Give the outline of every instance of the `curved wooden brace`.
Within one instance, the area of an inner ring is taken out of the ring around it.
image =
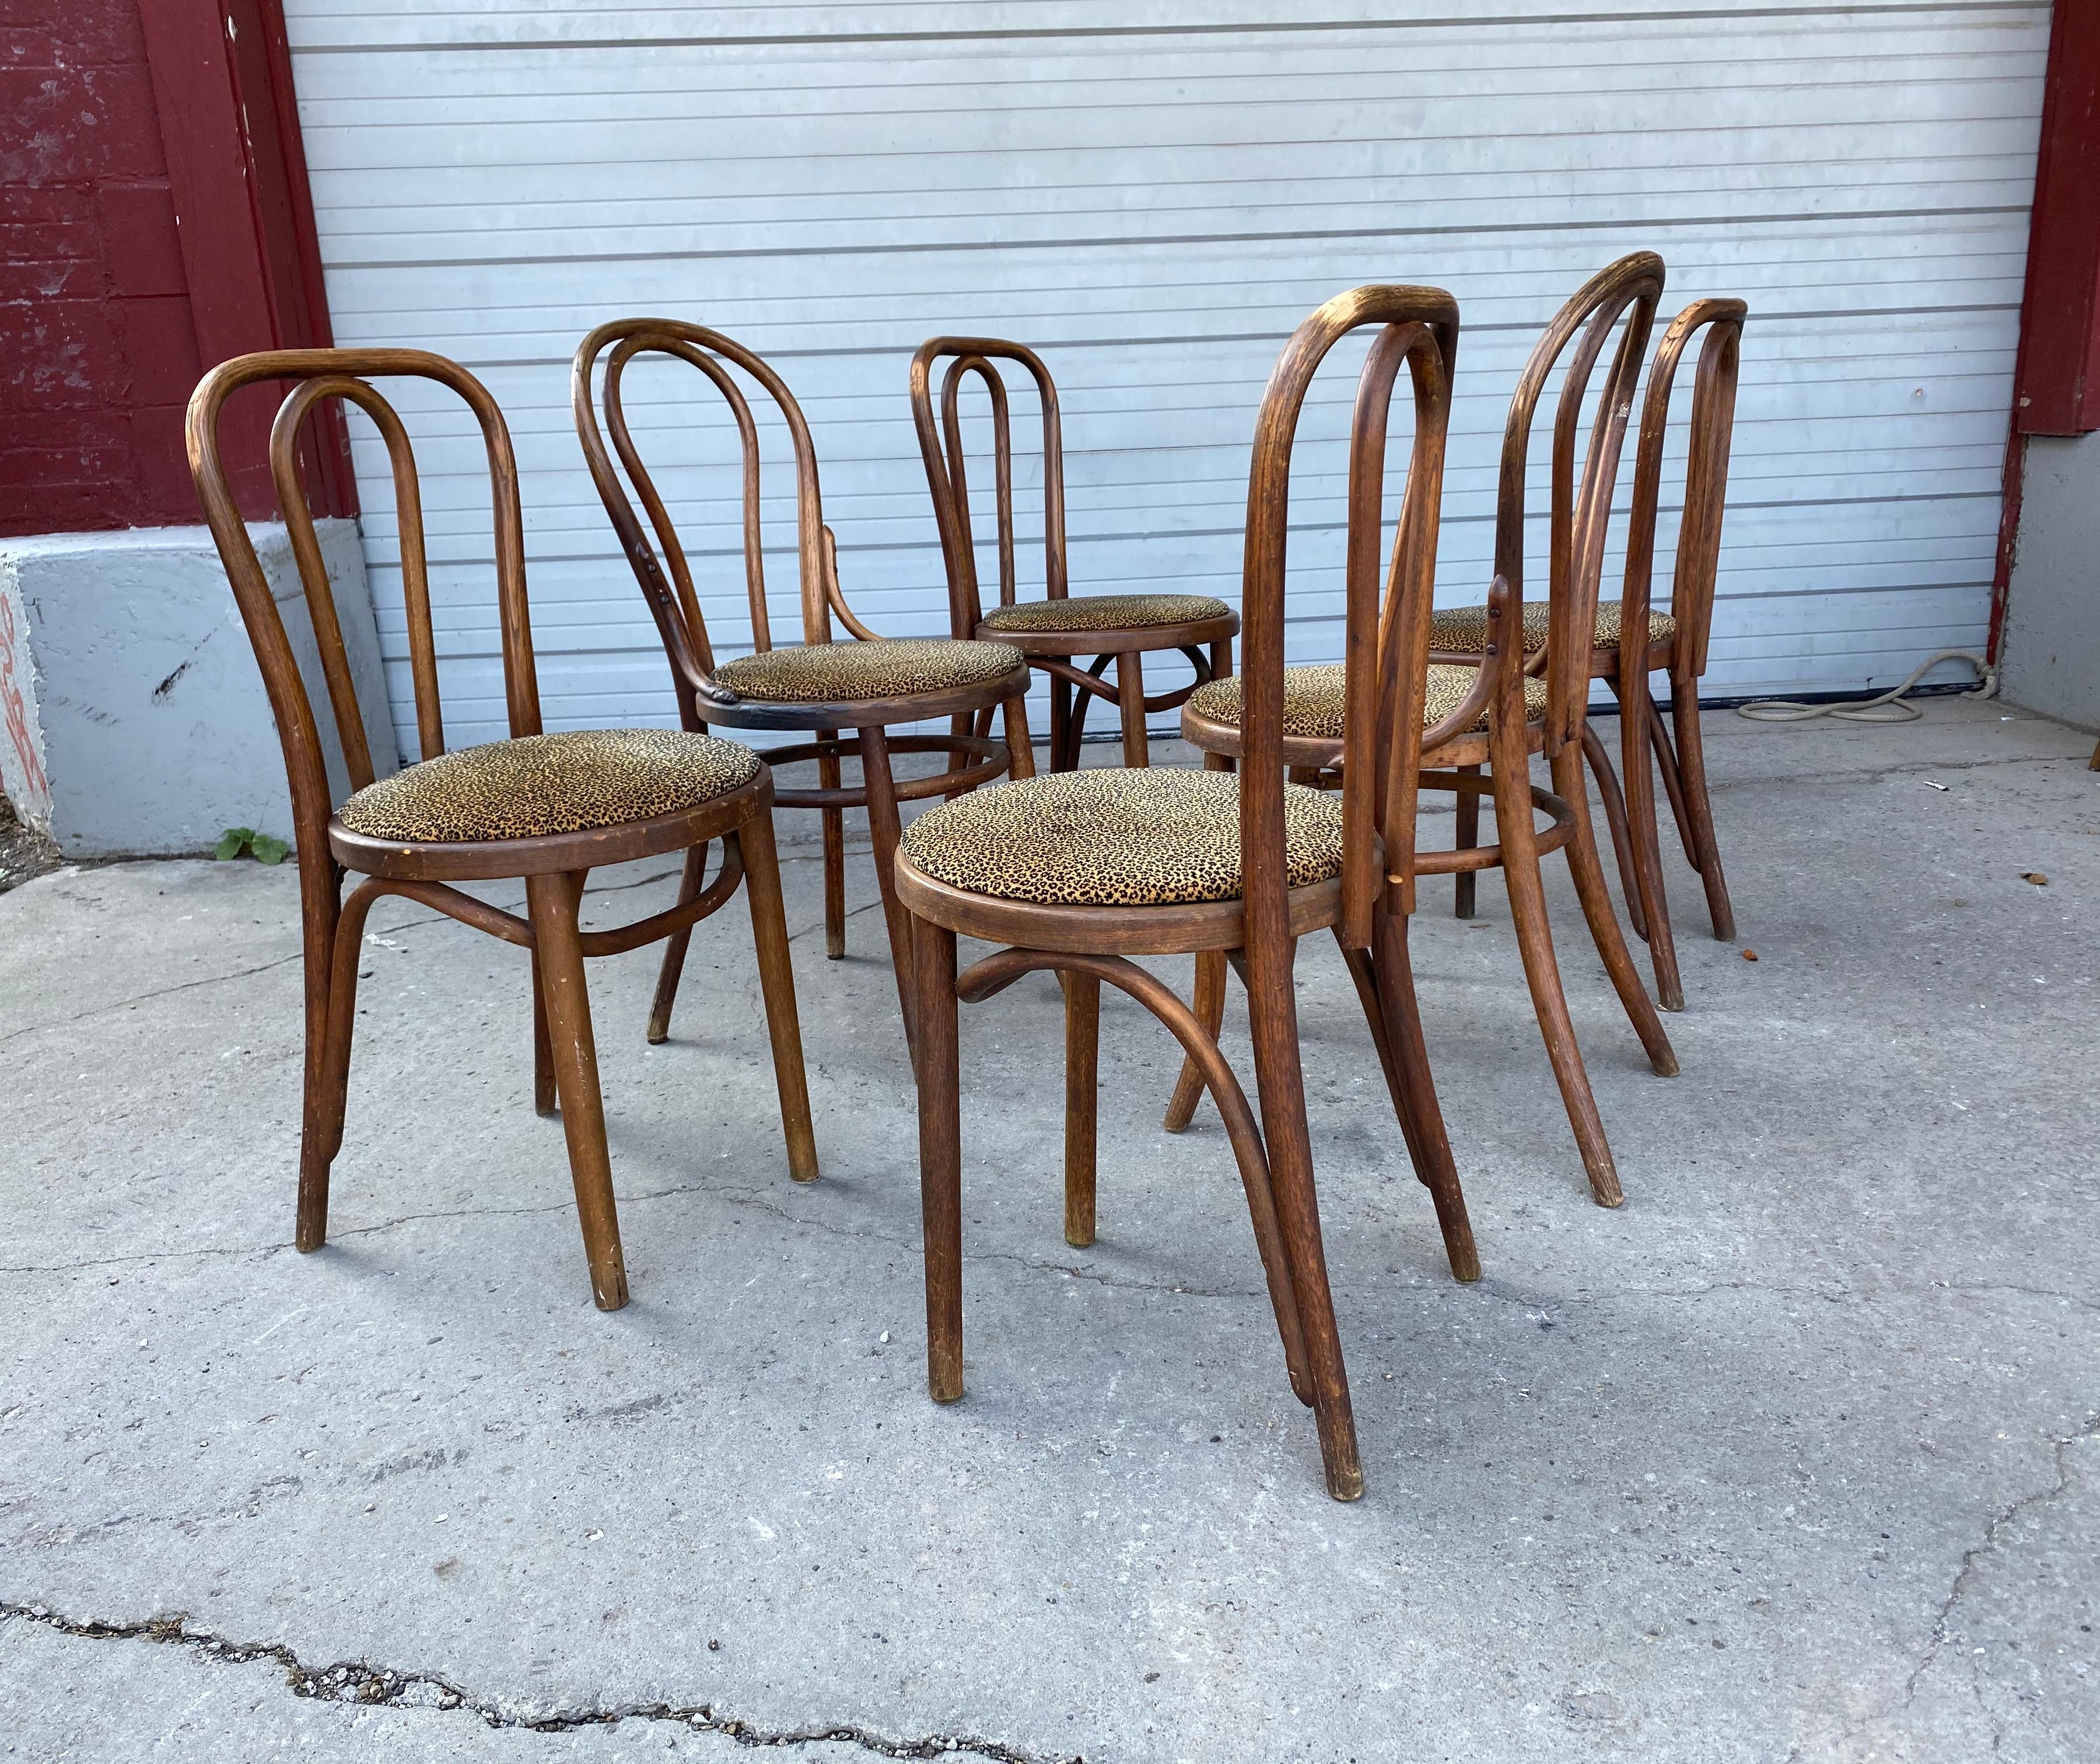
[[[1012,947],[979,960],[956,978],[955,992],[965,1003],[982,1003],[1029,973],[1046,969],[1083,972],[1115,986],[1144,1006],[1174,1034],[1198,1069],[1226,1127],[1237,1160],[1295,1394],[1309,1407],[1313,1401],[1297,1305],[1284,1255],[1261,1131],[1238,1081],[1213,1039],[1169,986],[1125,958]]]
[[[964,753],[980,756],[977,765],[918,778],[896,781],[893,800],[902,802],[959,793],[996,778],[1008,768],[1007,747],[989,737],[949,734],[896,736],[889,739],[888,752]],[[829,743],[808,743],[766,750],[767,762],[772,767],[811,761],[824,764],[861,755],[862,745],[858,737],[847,737]],[[865,806],[867,800],[864,787],[831,787],[805,790],[775,787],[774,805],[783,807],[851,808]]]
[[[1502,847],[1499,842],[1492,845],[1465,847],[1455,851],[1418,851],[1414,853],[1411,867],[1414,876],[1462,873],[1502,867]],[[1564,799],[1536,785],[1530,789],[1533,807],[1551,816],[1552,825],[1533,834],[1537,849],[1542,855],[1562,849],[1575,835],[1576,824],[1573,809]],[[1418,787],[1477,796],[1493,794],[1493,780],[1484,776],[1427,770],[1420,774]],[[1405,886],[1405,872],[1388,875],[1387,880],[1394,886]]]

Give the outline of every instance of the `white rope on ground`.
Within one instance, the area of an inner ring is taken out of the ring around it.
[[[1829,716],[1844,721],[1869,723],[1899,723],[1917,720],[1923,715],[1920,708],[1902,700],[1935,666],[1945,660],[1963,660],[1974,667],[1980,683],[1975,690],[1954,695],[1978,701],[1996,696],[1999,683],[1999,668],[1972,651],[1951,649],[1939,651],[1916,668],[1903,683],[1890,690],[1869,699],[1811,704],[1789,701],[1762,700],[1737,706],[1737,714],[1749,720],[1766,722],[1799,722]]]

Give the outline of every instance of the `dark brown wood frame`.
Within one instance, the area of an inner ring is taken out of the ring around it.
[[[380,897],[399,894],[532,952],[536,1106],[562,1118],[594,1299],[601,1310],[619,1309],[628,1299],[584,962],[666,937],[681,959],[694,924],[721,906],[746,880],[791,1171],[797,1181],[818,1175],[770,814],[772,779],[766,767],[737,791],[672,814],[578,832],[496,841],[401,845],[352,833],[335,818],[314,708],[221,460],[218,420],[229,397],[257,381],[293,381],[271,434],[270,464],[315,630],[322,673],[353,790],[374,782],[370,749],[297,455],[299,430],[315,406],[330,399],[354,403],[375,422],[387,447],[395,487],[413,689],[423,759],[445,752],[419,484],[410,441],[397,413],[368,377],[411,376],[443,385],[468,404],[482,430],[492,480],[495,563],[507,711],[514,739],[543,732],[528,615],[517,471],[508,429],[493,398],[465,369],[435,354],[399,349],[328,349],[255,353],[220,364],[200,381],[187,412],[187,443],[196,490],[253,644],[284,748],[299,860],[305,971],[306,1053],[296,1246],[314,1251],[325,1241],[330,1166],[342,1142],[363,925]],[[582,932],[577,909],[591,867],[683,850],[687,860],[676,906],[617,930]],[[450,886],[455,881],[522,878],[528,909],[523,919]],[[725,858],[714,883],[701,886],[706,845],[721,839]],[[366,877],[344,900],[342,884],[351,871]]]
[[[1419,1178],[1432,1193],[1454,1276],[1477,1279],[1479,1264],[1422,1039],[1406,947],[1426,650],[1458,309],[1448,293],[1423,287],[1365,287],[1336,297],[1298,327],[1271,375],[1256,428],[1249,485],[1243,582],[1246,718],[1238,774],[1243,898],[1163,907],[1055,907],[969,893],[934,880],[898,855],[898,892],[912,916],[930,1390],[938,1402],[963,1395],[958,999],[978,1001],[1032,969],[1057,970],[1065,979],[1067,1037],[1065,1215],[1068,1241],[1092,1241],[1095,1216],[1093,1075],[1099,986],[1105,981],[1137,999],[1176,1036],[1220,1109],[1238,1160],[1294,1391],[1315,1410],[1329,1493],[1345,1501],[1361,1493],[1362,1475],[1320,1229],[1291,977],[1300,937],[1331,928],[1354,976]],[[1343,861],[1338,877],[1290,891],[1284,860],[1283,615],[1290,458],[1299,414],[1315,370],[1339,338],[1365,325],[1379,326],[1360,379],[1352,429],[1347,576],[1349,720],[1343,786]],[[1235,966],[1247,989],[1261,1114],[1260,1128],[1209,1025],[1130,956],[1200,951]],[[1405,364],[1414,389],[1414,433],[1392,570],[1394,614],[1381,624],[1379,597],[1387,427],[1397,376]],[[1009,946],[956,976],[958,933]]]
[[[1595,1198],[1607,1207],[1620,1205],[1624,1196],[1567,1008],[1546,910],[1540,858],[1557,849],[1567,853],[1586,924],[1654,1071],[1674,1076],[1678,1062],[1618,928],[1590,822],[1583,770],[1590,645],[1616,473],[1664,271],[1661,258],[1642,252],[1617,261],[1583,285],[1549,324],[1520,373],[1505,428],[1486,654],[1446,658],[1477,666],[1480,677],[1464,703],[1423,736],[1420,787],[1457,793],[1458,849],[1412,854],[1395,875],[1454,875],[1467,913],[1473,875],[1486,867],[1502,869],[1533,1007]],[[1549,638],[1537,662],[1546,670],[1549,699],[1543,718],[1531,722],[1525,713],[1522,605],[1526,466],[1533,421],[1549,375],[1572,343],[1554,421],[1548,579]],[[1348,722],[1343,740],[1284,739],[1286,762],[1315,777],[1340,765],[1346,784]],[[1605,342],[1624,327],[1599,404],[1579,481],[1573,470],[1584,393]],[[1184,709],[1184,737],[1212,756],[1236,757],[1245,746],[1242,730]],[[1214,957],[1198,964],[1197,1009],[1213,1030],[1223,1003],[1223,976]],[[1195,1095],[1185,1066],[1165,1122],[1171,1131],[1186,1122]],[[1478,806],[1484,795],[1495,805],[1498,843],[1478,845]],[[1554,785],[1549,792],[1530,784],[1529,758],[1547,755]],[[1550,828],[1535,827],[1534,810],[1551,815]],[[1472,730],[1485,709],[1487,730]]]
[[[1586,724],[1583,740],[1604,804],[1630,921],[1649,945],[1659,1000],[1664,1009],[1682,1011],[1685,1001],[1664,884],[1651,761],[1661,773],[1686,858],[1702,880],[1714,937],[1732,942],[1736,932],[1715,833],[1703,756],[1698,685],[1707,665],[1745,303],[1735,298],[1703,298],[1688,306],[1665,330],[1650,368],[1639,440],[1628,536],[1620,645],[1593,650],[1592,674],[1608,681],[1620,704],[1621,783],[1595,728]],[[1674,559],[1670,606],[1676,628],[1669,642],[1657,646],[1648,641],[1657,523],[1671,398],[1679,366],[1694,335],[1707,331],[1697,361],[1690,413],[1683,506]],[[1648,687],[1651,670],[1665,671],[1670,679],[1674,744]]]
[[[1017,603],[1016,538],[1008,388],[995,362],[1010,359],[1026,369],[1037,390],[1042,417],[1044,485],[1045,598],[1069,599],[1061,410],[1054,381],[1037,353],[1024,345],[1001,339],[942,336],[927,340],[912,357],[908,377],[913,416],[942,548],[954,635],[1009,642],[1027,653],[1032,667],[1050,677],[1052,770],[1076,770],[1090,700],[1099,696],[1119,711],[1124,765],[1141,767],[1149,764],[1146,716],[1180,707],[1200,685],[1232,673],[1232,641],[1241,628],[1237,614],[1173,624],[1058,633],[986,629],[978,581],[960,401],[962,383],[974,373],[986,386],[992,425],[1000,607]],[[1143,655],[1152,652],[1178,652],[1189,662],[1195,677],[1184,686],[1148,697],[1145,689]],[[932,371],[944,359],[950,364],[942,378],[937,428]],[[1117,677],[1111,686],[1105,677],[1112,664]]]
[[[742,697],[715,681],[713,655],[684,548],[629,430],[620,390],[624,369],[638,354],[659,353],[691,365],[723,396],[737,424],[742,449],[745,575],[756,650],[772,648],[764,581],[760,498],[761,461],[751,406],[722,362],[740,368],[770,396],[788,426],[796,459],[801,624],[805,644],[830,643],[833,613],[856,640],[883,641],[852,614],[839,584],[835,535],[823,522],[816,453],[803,412],[783,379],[763,359],[724,334],[682,320],[630,317],[598,326],[577,347],[571,373],[576,428],[594,483],[655,621],[669,663],[682,725],[813,731],[814,741],[769,750],[774,766],[815,761],[821,787],[778,791],[779,806],[820,809],[823,817],[827,956],[845,956],[843,809],[864,806],[907,1035],[911,1030],[906,923],[891,880],[901,802],[956,794],[1004,774],[1032,776],[1035,765],[1026,721],[1026,665],[979,685],[830,703],[773,702]],[[890,762],[895,752],[945,752],[951,767],[928,778],[898,782]],[[957,719],[957,734],[889,737],[889,725],[944,717]],[[617,469],[602,434],[593,390],[597,360],[610,348],[602,379],[606,424],[620,459]],[[966,725],[996,706],[1004,709],[1004,744],[966,730]],[[841,787],[840,761],[859,758],[862,786]],[[662,561],[637,514],[627,484],[642,501]],[[660,997],[666,1008],[677,978],[668,959]]]

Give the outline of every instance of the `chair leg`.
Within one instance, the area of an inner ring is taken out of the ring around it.
[[[578,922],[585,872],[529,875],[526,880],[527,905],[540,960],[562,1114],[595,1303],[601,1310],[615,1311],[627,1304],[629,1294],[611,1175],[604,1116]]]
[[[1520,951],[1541,1032],[1595,1198],[1602,1206],[1616,1207],[1623,1202],[1622,1191],[1568,1011],[1549,925],[1532,814],[1528,770],[1520,739],[1511,752],[1497,752],[1490,767],[1504,876]]]
[[[1635,934],[1645,941],[1649,934],[1641,882],[1630,835],[1627,805],[1616,772],[1594,723],[1586,718],[1582,739],[1583,752],[1597,784],[1619,870],[1622,893]]]
[[[1705,887],[1715,938],[1725,942],[1733,941],[1736,933],[1732,907],[1722,867],[1712,816],[1710,792],[1703,761],[1703,744],[1696,682],[1688,680],[1673,685],[1673,716],[1677,734],[1675,757],[1692,837],[1691,853]]]
[[[1149,743],[1145,723],[1145,695],[1141,653],[1134,650],[1119,654],[1116,659],[1117,686],[1120,701],[1123,761],[1126,768],[1143,769],[1149,765]]]
[[[1068,727],[1070,718],[1072,690],[1067,680],[1052,675],[1050,682],[1050,712],[1049,754],[1050,769],[1053,773],[1067,770],[1064,759],[1068,738]]]
[[[1304,1344],[1328,1492],[1339,1501],[1360,1498],[1364,1482],[1349,1391],[1326,1263],[1314,1184],[1292,981],[1295,941],[1273,950],[1251,944],[1247,950],[1249,1008],[1272,1190]]]
[[[1628,1017],[1657,1075],[1676,1076],[1679,1067],[1653,1000],[1650,998],[1622,936],[1605,880],[1588,811],[1582,757],[1577,747],[1566,744],[1551,762],[1555,789],[1568,803],[1576,822],[1573,835],[1565,847],[1578,897],[1593,939]]]
[[[1456,827],[1454,849],[1464,850],[1477,849],[1480,797],[1478,792],[1462,790],[1456,794],[1454,809]],[[1471,919],[1476,915],[1476,871],[1467,870],[1457,872],[1454,876],[1454,915],[1460,919]],[[1458,767],[1459,774],[1477,777],[1482,770],[1478,765]]]
[[[533,997],[534,1080],[534,1104],[536,1113],[542,1118],[553,1118],[559,1110],[551,1039],[545,1005],[544,978],[540,955],[536,949],[532,956],[531,979]]]
[[[770,810],[748,822],[734,835],[744,868],[746,888],[791,1176],[797,1182],[814,1182],[819,1175],[774,836]]]
[[[1650,702],[1645,720],[1657,768],[1661,773],[1681,843],[1688,859],[1696,869],[1696,846],[1677,763],[1659,710]]]
[[[668,1040],[670,1021],[692,933],[689,925],[672,933],[667,939],[647,1025],[646,1039],[651,1045],[660,1045]],[[698,897],[702,888],[708,847],[704,844],[686,850],[677,902],[682,906]]]
[[[1343,958],[1357,987],[1415,1175],[1432,1197],[1454,1277],[1467,1282],[1480,1278],[1479,1263],[1451,1150],[1430,1070],[1405,948],[1405,921],[1403,917],[1392,948],[1387,947],[1388,931],[1377,932],[1373,951],[1343,948]]]
[[[842,960],[845,955],[845,862],[843,811],[836,807],[821,809],[824,875],[823,902],[827,959]],[[841,787],[841,769],[839,756],[819,752],[818,761],[820,787],[828,791]],[[836,746],[836,731],[818,730],[815,738],[820,748]]]
[[[330,1167],[341,1136],[342,1085],[331,1081],[338,1069],[346,1077],[348,1052],[346,1035],[338,1050],[334,976],[345,936],[341,925],[340,874],[325,855],[313,860],[315,880],[310,883],[302,866],[305,1008],[301,1149],[295,1217],[295,1246],[302,1253],[320,1249],[326,1239]],[[361,945],[361,927],[350,933],[351,984],[355,986],[356,946]]]
[[[897,894],[893,871],[895,853],[901,837],[901,827],[885,730],[871,725],[860,731],[864,781],[873,858],[889,942],[902,1019],[908,1043],[912,1037],[912,990],[909,972],[909,942],[911,933],[911,917]]]
[[[1378,1000],[1382,1008],[1393,1065],[1409,1104],[1423,1153],[1416,1172],[1432,1198],[1454,1277],[1464,1283],[1479,1280],[1481,1270],[1460,1182],[1432,1073],[1408,950],[1409,919],[1403,915],[1382,914],[1374,933],[1374,960]]]
[[[1625,767],[1626,813],[1639,883],[1657,1001],[1664,1009],[1679,1012],[1685,1008],[1683,987],[1676,950],[1661,857],[1655,791],[1648,744],[1642,735],[1655,710],[1643,679],[1621,695],[1621,760]]]
[[[1026,717],[1026,699],[1018,697],[1005,701],[1003,708],[1004,738],[1008,756],[1008,778],[1014,779],[1029,778],[1035,775],[1034,749]]]
[[[911,922],[905,937],[920,1031],[914,1041],[920,1124],[920,1178],[927,1313],[929,1393],[935,1402],[953,1403],[964,1395],[958,1003],[955,988],[956,939],[953,932],[925,921]]]
[[[1205,1034],[1215,1043],[1220,1030],[1227,989],[1227,957],[1223,950],[1201,950],[1195,955],[1193,1013]],[[1202,1070],[1193,1058],[1186,1055],[1162,1122],[1165,1131],[1178,1133],[1187,1129],[1206,1087]],[[1207,752],[1203,756],[1204,770],[1229,772],[1233,762],[1224,756]],[[1212,645],[1212,664],[1215,671],[1221,659],[1229,674],[1229,642]]]
[[[1205,1034],[1215,1042],[1221,1028],[1227,987],[1227,957],[1223,950],[1207,950],[1195,954],[1193,1014]],[[1166,1131],[1178,1133],[1185,1130],[1206,1088],[1202,1072],[1193,1059],[1186,1055],[1162,1123]]]
[[[1100,980],[1096,975],[1074,970],[1060,975],[1064,985],[1065,1034],[1065,1237],[1067,1244],[1079,1248],[1092,1245],[1096,1237],[1096,1165]]]

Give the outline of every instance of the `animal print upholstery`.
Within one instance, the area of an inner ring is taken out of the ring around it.
[[[1485,605],[1437,610],[1432,615],[1431,646],[1434,650],[1454,654],[1484,654],[1486,639],[1487,610]],[[1617,649],[1621,637],[1623,606],[1619,600],[1600,600],[1598,603],[1592,646],[1600,649]],[[1544,648],[1548,638],[1550,607],[1546,601],[1525,601],[1523,620],[1525,649],[1529,652]],[[1671,615],[1651,608],[1648,615],[1648,641],[1652,647],[1666,644],[1674,637],[1677,623]]]
[[[1234,899],[1242,889],[1238,778],[1233,774],[1174,769],[1101,769],[1042,776],[984,788],[920,814],[905,831],[901,847],[908,861],[929,876],[970,893],[1061,906],[1163,906]],[[1339,874],[1343,851],[1340,800],[1309,788],[1287,784],[1285,806],[1288,885],[1302,888]]]
[[[750,783],[760,769],[758,755],[736,743],[694,732],[629,729],[561,733],[511,739],[451,752],[410,765],[354,793],[337,815],[345,829],[365,836],[407,844],[502,840],[574,832],[640,821],[704,804]]]
[[[1285,669],[1283,730],[1286,735],[1308,739],[1340,740],[1343,734],[1346,669],[1343,664],[1290,667]],[[1477,679],[1478,669],[1463,664],[1431,664],[1427,672],[1423,727],[1432,728],[1459,709]],[[1236,677],[1204,684],[1188,699],[1188,710],[1202,718],[1233,728],[1240,727],[1243,704],[1242,678]],[[1527,677],[1524,682],[1527,720],[1542,719],[1546,710],[1547,686],[1544,679]],[[1489,719],[1485,710],[1471,726],[1474,730],[1486,729]]]
[[[1018,636],[1029,633],[1062,634],[1119,629],[1137,629],[1228,618],[1231,611],[1223,601],[1196,594],[1137,594],[1096,595],[1026,602],[993,609],[982,621],[980,629]]]
[[[737,658],[717,667],[712,677],[717,687],[736,697],[776,703],[848,702],[929,692],[995,681],[1026,664],[1020,650],[1002,643],[940,639],[885,639],[786,646]]]

